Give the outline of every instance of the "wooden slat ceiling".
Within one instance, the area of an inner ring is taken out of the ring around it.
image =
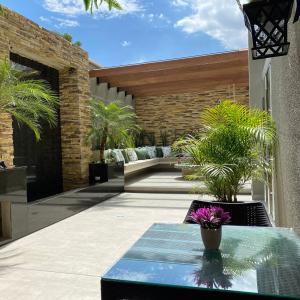
[[[168,94],[207,90],[216,87],[235,84],[238,85],[248,85],[248,50],[239,51],[181,59],[125,66],[110,68],[95,69],[90,71],[90,77],[98,77],[100,83],[105,82],[109,83],[111,87],[117,87],[136,97],[155,96]]]

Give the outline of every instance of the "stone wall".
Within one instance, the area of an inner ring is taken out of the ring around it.
[[[60,106],[63,178],[64,191],[81,185],[87,182],[88,176],[88,164],[91,154],[89,148],[84,143],[84,138],[89,127],[90,123],[89,112],[86,105],[89,98],[89,77],[88,73],[89,65],[88,54],[79,47],[73,45],[61,37],[42,28],[33,22],[14,12],[5,9],[4,15],[0,15],[0,59],[8,59],[11,52],[59,70],[60,86]],[[1,116],[0,131],[0,156],[11,166],[13,162],[13,150],[12,123],[9,116]]]
[[[168,138],[168,144],[171,144],[175,139],[184,134],[192,131],[198,128],[200,124],[199,119],[200,114],[203,109],[209,106],[216,105],[220,100],[227,99],[231,99],[239,103],[247,105],[249,100],[248,90],[248,86],[240,86],[230,85],[228,86],[218,87],[213,90],[195,92],[180,94],[147,97],[143,98],[135,98],[135,104],[139,125],[144,129],[146,133],[154,133],[155,135],[156,144],[161,144],[161,136],[160,131],[166,131]]]

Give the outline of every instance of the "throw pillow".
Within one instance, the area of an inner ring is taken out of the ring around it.
[[[125,159],[125,163],[128,163],[130,161],[129,158],[128,154],[126,150],[127,149],[123,149],[122,151],[121,149],[124,159]]]
[[[171,155],[171,151],[172,153],[171,148],[170,146],[165,146],[167,147],[162,147],[163,157],[170,157]]]
[[[146,150],[147,149],[141,148],[136,148],[135,151],[139,160],[145,160],[150,158]]]
[[[114,156],[111,149],[106,150],[104,152],[104,156],[105,160],[111,161],[110,160],[114,159]]]
[[[112,151],[114,156],[116,160],[116,162],[125,162],[125,159],[120,149],[115,149]]]
[[[162,147],[156,147],[156,155],[158,158],[162,158],[163,156],[163,154]]]
[[[150,158],[155,158],[156,156],[156,147],[154,146],[149,146],[145,147],[147,151]]]
[[[144,154],[145,158],[146,159],[150,159],[150,156],[146,148],[147,147],[143,147],[141,148]]]
[[[131,162],[132,161],[137,161],[138,159],[137,155],[134,149],[130,148],[128,150],[127,148],[127,153],[129,157],[129,161]]]

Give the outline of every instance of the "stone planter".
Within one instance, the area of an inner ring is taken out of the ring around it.
[[[218,250],[221,242],[222,232],[222,227],[220,227],[217,229],[210,229],[202,228],[201,226],[201,235],[203,243],[205,247],[205,249],[210,250]]]

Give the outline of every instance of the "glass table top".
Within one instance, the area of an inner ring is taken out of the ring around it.
[[[150,285],[173,286],[188,288],[228,290],[238,292],[292,297],[300,300],[300,240],[293,230],[284,228],[236,226],[223,226],[222,233],[222,240],[219,251],[205,251],[201,238],[199,225],[186,224],[154,224],[134,245],[102,278],[103,280],[125,282]]]

